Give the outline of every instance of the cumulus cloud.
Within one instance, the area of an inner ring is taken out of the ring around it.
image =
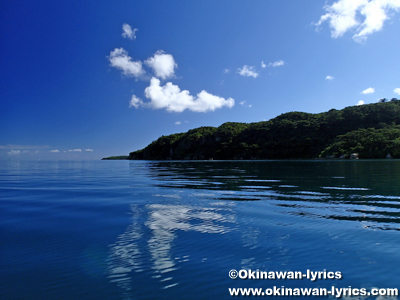
[[[177,65],[172,55],[164,53],[161,49],[155,53],[153,57],[149,58],[145,61],[145,64],[153,69],[155,76],[164,79],[171,77],[174,75],[174,70],[177,66]]]
[[[280,61],[271,62],[267,65],[270,67],[277,67],[282,66],[284,65],[284,61],[282,60],[278,60]]]
[[[86,152],[93,152],[95,150],[91,149],[85,149]]]
[[[230,71],[230,69],[224,69],[223,72],[224,74],[228,74]]]
[[[55,153],[59,153],[60,151],[56,149],[54,150],[50,150],[50,152]]]
[[[393,92],[399,95],[400,95],[400,88],[396,88],[392,91],[395,91]]]
[[[74,149],[70,150],[67,151],[71,152],[82,152],[82,150],[80,149]]]
[[[264,68],[266,68],[267,65],[264,63],[264,61],[261,62],[261,67]]]
[[[327,13],[321,16],[320,19],[315,25],[318,27],[327,20],[331,29],[331,34],[332,38],[337,38],[342,36],[349,30],[354,29],[355,33],[352,38],[358,42],[368,39],[367,36],[382,29],[385,21],[389,19],[388,15],[391,10],[398,11],[400,8],[400,0],[340,0],[330,5],[326,5],[324,8]]]
[[[332,76],[328,75],[328,77],[327,75],[325,79],[328,80],[332,80],[335,78]]]
[[[177,121],[176,123],[175,121],[175,125],[180,125],[181,123],[181,121]]]
[[[243,76],[246,76],[251,77],[251,76],[255,78],[259,75],[256,71],[254,66],[252,66],[244,65],[243,68],[238,68],[238,73]]]
[[[114,50],[110,52],[109,60],[112,67],[114,67],[121,70],[125,76],[133,76],[137,78],[143,75],[145,72],[142,67],[142,63],[139,61],[132,61],[132,58],[128,55],[127,51],[122,48],[115,48]]]
[[[374,88],[370,87],[371,88],[368,88],[362,91],[361,94],[371,94],[375,92]]]
[[[143,101],[135,95],[132,95],[130,102],[129,107],[132,107],[139,108],[139,106],[143,105]]]
[[[244,106],[246,102],[247,101],[243,101],[239,102],[240,105]],[[247,107],[251,108],[252,106],[252,104],[249,104]]]
[[[365,104],[363,100],[359,100],[361,101],[358,101],[357,106],[364,105]]]
[[[21,154],[21,151],[19,150],[12,150],[6,154],[11,155],[17,155]]]
[[[169,82],[162,86],[160,84],[160,80],[154,77],[150,80],[150,85],[145,90],[145,94],[146,98],[150,99],[151,102],[139,104],[145,107],[149,107],[155,109],[165,109],[170,112],[182,112],[187,109],[196,112],[202,112],[213,111],[216,109],[224,107],[233,107],[235,103],[233,98],[225,99],[221,97],[213,95],[203,90],[195,96],[190,95],[189,91],[185,90],[181,91],[179,87]]]
[[[128,23],[127,25],[126,23],[122,25],[123,33],[122,32],[122,37],[132,39],[130,40],[136,39],[136,32],[139,30],[136,28],[132,29],[132,28]]]

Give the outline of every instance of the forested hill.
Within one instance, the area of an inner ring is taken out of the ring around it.
[[[129,159],[163,160],[168,159],[178,160],[187,159],[295,159],[303,159],[332,156],[338,157],[342,155],[348,156],[352,153],[359,153],[359,158],[385,158],[388,153],[393,157],[400,157],[400,100],[393,100],[389,102],[349,107],[339,110],[332,109],[328,112],[316,114],[297,112],[289,112],[267,121],[247,124],[231,122],[225,123],[218,127],[202,127],[190,130],[185,133],[179,133],[161,137],[143,149],[130,153]]]

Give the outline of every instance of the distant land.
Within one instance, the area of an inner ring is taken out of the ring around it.
[[[129,158],[129,156],[127,155],[121,155],[119,156],[114,156],[103,158],[101,159],[104,160],[128,160]]]
[[[205,160],[209,159],[224,160],[253,159],[302,159],[325,158],[350,158],[351,154],[358,153],[358,158],[400,158],[400,101],[394,98],[391,100],[381,99],[379,103],[347,107],[341,110],[332,109],[327,112],[315,114],[300,112],[291,112],[280,115],[268,121],[249,123],[227,122],[218,127],[201,127],[190,130],[185,133],[179,133],[161,137],[151,143],[143,149],[132,152],[127,156],[117,156],[103,159],[156,160]]]

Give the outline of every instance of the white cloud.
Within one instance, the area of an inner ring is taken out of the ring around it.
[[[181,123],[181,121],[177,121],[176,123],[175,121],[175,125],[180,125]]]
[[[128,23],[127,25],[126,23],[122,25],[123,33],[122,32],[122,37],[132,39],[130,40],[136,39],[136,32],[139,30],[136,28],[132,29],[132,28]]]
[[[214,111],[214,110],[225,106],[229,107],[233,107],[235,103],[233,98],[226,99],[211,94],[203,90],[194,97],[186,90],[181,91],[179,87],[169,82],[162,86],[160,84],[160,80],[153,77],[150,82],[150,86],[145,89],[145,96],[151,101],[148,103],[143,103],[142,106],[146,107],[150,107],[154,109],[165,109],[170,112],[182,112],[187,109],[196,112],[201,112]]]
[[[284,61],[283,60],[279,60],[279,61],[272,62],[267,65],[270,67],[277,67],[282,66],[284,65]]]
[[[139,106],[143,105],[143,104],[142,100],[135,95],[132,95],[130,102],[129,107],[133,107],[132,106],[136,108],[136,109],[140,107]]]
[[[375,92],[374,88],[370,87],[371,88],[368,88],[362,91],[361,94],[371,94]]]
[[[358,101],[357,106],[364,105],[365,104],[363,100],[359,100],[361,101]]]
[[[93,152],[95,150],[91,149],[85,149],[86,152]]]
[[[50,150],[50,152],[55,153],[59,153],[60,151],[56,149],[57,150]]]
[[[230,71],[230,69],[224,69],[223,72],[224,74],[228,74]]]
[[[255,68],[256,67],[245,65],[244,64],[243,68],[238,68],[238,73],[243,76],[251,76],[255,78],[259,75],[256,71]]]
[[[400,88],[396,88],[392,91],[395,93],[399,95],[400,95]]]
[[[171,54],[166,54],[161,50],[160,50],[155,53],[153,57],[149,58],[145,61],[145,64],[152,68],[156,76],[161,78],[164,79],[171,77],[174,75],[174,70],[177,66],[173,57]]]
[[[115,48],[114,50],[110,52],[109,60],[112,67],[122,70],[123,74],[127,76],[133,76],[137,78],[144,74],[145,72],[142,67],[142,63],[139,61],[132,61],[132,58],[128,55],[127,51],[122,48]]]
[[[19,150],[12,150],[6,154],[11,155],[17,155],[21,154],[21,151]]]
[[[70,150],[67,151],[71,152],[82,152],[82,150],[80,149],[74,149]]]
[[[354,29],[356,33],[353,35],[353,39],[358,42],[368,39],[367,36],[382,29],[385,21],[389,19],[388,13],[391,9],[396,11],[400,9],[400,0],[340,0],[330,5],[326,5],[324,8],[327,13],[321,16],[319,21],[315,26],[319,26],[326,21],[328,22],[331,29],[331,34],[332,38],[336,38],[340,37],[349,30]],[[361,15],[363,20],[361,22],[359,16]]]
[[[244,105],[246,101],[242,101],[238,104],[243,105]]]
[[[264,63],[264,61],[261,62],[261,67],[264,68],[266,68],[267,65]]]
[[[332,80],[335,78],[332,76],[328,75],[328,77],[327,75],[325,79],[328,80]]]
[[[251,104],[247,107],[251,108],[253,106]]]

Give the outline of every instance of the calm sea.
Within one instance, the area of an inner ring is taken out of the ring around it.
[[[0,164],[0,299],[231,299],[228,288],[270,288],[274,286],[293,288],[328,288],[334,287],[373,288],[400,288],[400,161],[394,160],[365,161],[138,161],[44,162],[5,161]],[[341,272],[343,279],[295,280],[270,279],[256,280],[230,279],[228,275],[231,269],[259,271]]]

